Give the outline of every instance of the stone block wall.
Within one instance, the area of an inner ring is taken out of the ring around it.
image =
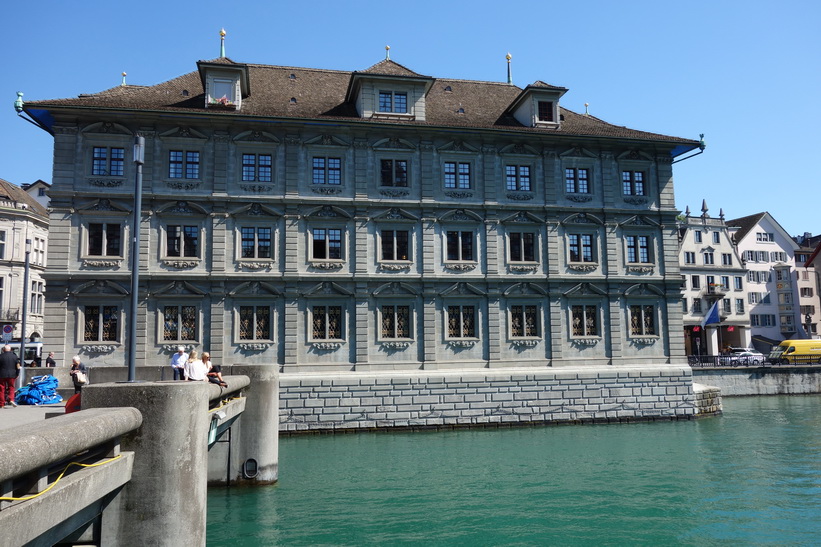
[[[693,384],[695,399],[696,414],[698,417],[721,414],[723,410],[721,396],[721,388],[714,386],[708,386],[701,384],[695,383]]]
[[[654,367],[596,367],[549,369],[525,369],[397,372],[389,373],[349,373],[336,375],[286,374],[280,375],[280,433],[368,430],[382,428],[438,428],[559,423],[587,423],[653,420],[690,419],[696,415],[691,369],[686,366],[659,365]]]

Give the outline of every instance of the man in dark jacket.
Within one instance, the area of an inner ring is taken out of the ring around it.
[[[20,362],[17,356],[11,350],[11,346],[5,345],[0,356],[0,408],[4,408],[5,404],[9,404],[16,408],[15,397],[15,382],[19,372],[19,366]]]

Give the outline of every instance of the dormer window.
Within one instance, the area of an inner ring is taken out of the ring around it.
[[[231,62],[223,58],[218,62],[201,61],[197,63],[205,92],[205,108],[240,110],[242,99],[250,95],[250,83],[247,66]]]
[[[396,113],[406,114],[408,111],[407,93],[402,92],[380,91],[379,94],[379,112]]]
[[[528,85],[510,105],[509,111],[524,127],[535,127],[549,129],[558,129],[560,125],[559,101],[567,89],[550,85],[537,80],[533,85]]]
[[[230,106],[234,105],[236,102],[236,83],[233,79],[219,78],[214,78],[211,83],[211,90],[209,98],[209,104],[213,105]]]
[[[538,101],[538,122],[554,122],[554,103],[551,101]]]

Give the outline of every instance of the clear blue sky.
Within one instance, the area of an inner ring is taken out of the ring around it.
[[[816,134],[821,125],[821,57],[821,2],[789,0],[779,2],[702,0],[686,2],[644,1],[414,1],[410,2],[318,1],[306,2],[204,0],[196,3],[148,0],[128,3],[92,0],[73,2],[49,0],[27,6],[13,19],[7,10],[3,31],[6,50],[0,94],[7,107],[0,109],[0,177],[17,184],[52,178],[52,138],[16,116],[12,107],[17,91],[24,91],[24,100],[53,99],[100,91],[120,84],[122,70],[130,84],[153,85],[196,69],[195,61],[219,56],[219,29],[225,27],[227,55],[238,62],[361,71],[384,58],[384,45],[391,45],[391,59],[425,75],[503,82],[506,78],[505,53],[511,52],[514,83],[520,86],[539,80],[568,88],[561,105],[581,113],[589,102],[590,113],[613,124],[696,140],[703,132],[708,145],[706,153],[674,165],[677,207],[698,213],[705,198],[714,217],[722,207],[728,219],[768,210],[791,235],[820,232]]]

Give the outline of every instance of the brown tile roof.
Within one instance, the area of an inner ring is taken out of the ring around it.
[[[252,93],[243,99],[240,111],[205,109],[204,92],[199,73],[195,71],[152,86],[118,86],[98,93],[69,98],[27,102],[26,109],[66,107],[126,109],[209,113],[218,116],[305,118],[330,118],[355,121],[361,121],[353,103],[345,101],[352,75],[358,72],[252,64],[243,64],[248,67]],[[474,128],[489,128],[575,136],[617,138],[658,141],[696,147],[698,141],[635,130],[611,124],[592,116],[577,114],[562,107],[563,120],[559,129],[526,128],[507,112],[510,105],[523,89],[506,83],[435,78],[426,98],[426,121],[387,121],[367,120],[368,123],[406,124]],[[367,69],[365,73],[425,78],[395,62],[384,60]],[[204,61],[210,63],[239,64],[227,59]],[[552,89],[563,89],[538,81],[533,85],[546,86]]]
[[[20,187],[4,179],[0,179],[0,200],[16,202],[26,205],[29,210],[42,217],[48,218],[48,211],[37,201]]]
[[[735,227],[739,229],[735,233],[735,241],[740,242],[748,234],[750,230],[762,220],[767,214],[766,212],[762,212],[744,217],[726,221],[726,225],[729,227]]]

